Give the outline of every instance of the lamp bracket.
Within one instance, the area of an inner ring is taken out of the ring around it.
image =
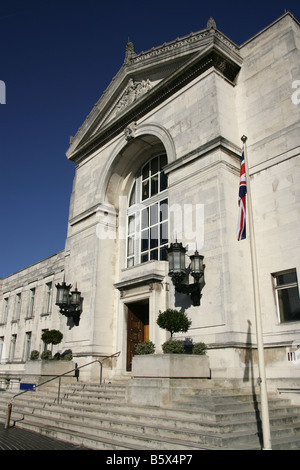
[[[76,326],[79,326],[80,316],[82,312],[83,298],[80,296],[80,292],[76,288],[73,294],[76,292],[78,295],[78,299],[76,303],[72,303],[72,296],[69,292],[71,288],[71,284],[67,286],[65,282],[61,284],[56,284],[57,292],[57,297],[56,304],[59,308],[59,312],[68,318],[72,318],[73,321]],[[66,297],[64,297],[64,301],[61,301],[59,297],[59,289],[63,289],[67,290]]]
[[[196,277],[194,283],[190,284],[183,283],[176,274],[172,276],[171,277],[172,281],[174,285],[176,291],[180,293],[186,294],[191,296],[191,299],[194,306],[199,306],[200,304],[200,300],[202,296],[201,292],[203,287],[204,287],[204,278],[203,274],[198,276],[200,277],[196,281]],[[202,278],[202,282],[200,282],[201,276]]]

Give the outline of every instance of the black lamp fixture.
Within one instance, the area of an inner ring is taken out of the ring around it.
[[[77,284],[74,290],[70,292],[72,286],[71,284],[67,285],[64,278],[62,284],[56,284],[57,291],[56,304],[60,309],[60,313],[64,315],[69,318],[72,318],[75,325],[78,326],[79,324],[80,316],[82,312],[82,305],[83,299],[81,296],[81,292],[77,288]]]
[[[200,255],[196,248],[196,250],[194,254],[190,256],[190,270],[186,269],[185,264],[185,259],[187,248],[183,247],[182,243],[176,241],[175,243],[171,243],[170,247],[167,248],[169,265],[169,275],[171,278],[177,292],[190,295],[194,306],[200,306],[201,291],[204,285],[204,272],[205,266],[203,263],[204,256]],[[184,280],[189,272],[194,277],[194,283],[190,284],[185,283]]]

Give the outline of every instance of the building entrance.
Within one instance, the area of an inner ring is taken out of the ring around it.
[[[144,341],[149,341],[149,300],[147,299],[142,301],[126,304],[128,312],[127,333],[127,349],[126,370],[131,372],[132,366],[132,359],[135,354],[135,349],[136,345]]]

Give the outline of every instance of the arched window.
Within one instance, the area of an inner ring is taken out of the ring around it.
[[[127,267],[153,260],[167,260],[167,255],[166,248],[168,244],[168,212],[167,177],[162,169],[167,163],[167,158],[166,154],[161,154],[154,157],[143,166],[136,177],[131,190],[128,202],[127,219]]]

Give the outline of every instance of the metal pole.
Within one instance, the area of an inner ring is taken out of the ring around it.
[[[59,376],[58,392],[58,405],[60,402],[60,395],[61,381],[61,376]]]
[[[9,428],[11,415],[12,409],[12,403],[9,403],[8,408],[7,420],[6,422],[5,429],[8,429]]]
[[[102,370],[103,366],[102,361],[99,361],[100,365],[100,385],[102,385]]]
[[[259,372],[260,376],[258,380],[260,384],[261,402],[262,427],[263,433],[263,450],[271,450],[271,439],[269,415],[267,390],[265,369],[264,350],[260,301],[258,277],[257,259],[256,255],[255,238],[253,223],[253,216],[251,192],[249,172],[247,153],[246,144],[247,138],[244,134],[241,139],[244,145],[244,155],[247,191],[247,197],[249,216],[250,242],[252,266],[252,271],[254,295],[257,340],[258,358]]]

